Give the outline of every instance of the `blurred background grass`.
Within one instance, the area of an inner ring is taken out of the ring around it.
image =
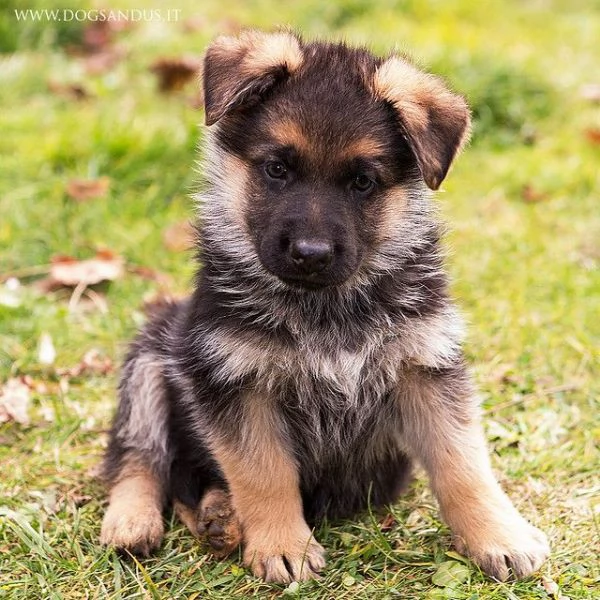
[[[180,528],[171,533],[161,554],[143,565],[122,563],[96,546],[102,502],[101,490],[86,473],[99,459],[114,402],[115,374],[64,375],[91,349],[118,365],[127,341],[143,320],[142,301],[165,287],[176,294],[188,291],[193,269],[189,253],[164,242],[165,230],[193,216],[190,193],[201,186],[202,173],[195,163],[202,119],[194,80],[172,93],[160,93],[152,65],[159,59],[197,58],[213,36],[249,27],[291,26],[308,37],[326,37],[367,45],[383,55],[393,49],[408,53],[424,67],[443,76],[470,100],[475,122],[473,140],[439,193],[441,211],[452,227],[448,238],[454,292],[472,324],[467,349],[481,389],[496,466],[516,503],[551,535],[556,554],[542,572],[561,590],[553,596],[538,579],[497,587],[476,573],[454,587],[435,586],[430,577],[447,557],[447,530],[436,519],[422,483],[393,509],[401,522],[417,511],[424,527],[403,527],[382,535],[371,520],[324,529],[320,536],[332,551],[324,582],[302,585],[299,594],[313,598],[412,597],[503,598],[594,597],[600,583],[597,558],[599,477],[600,265],[600,108],[591,86],[600,84],[600,3],[594,0],[467,1],[353,0],[281,2],[261,0],[143,2],[122,0],[113,8],[180,10],[175,21],[152,20],[110,30],[109,39],[89,38],[90,21],[17,20],[15,10],[101,8],[87,1],[0,1],[0,291],[11,274],[22,283],[10,302],[0,302],[0,385],[10,377],[30,376],[32,391],[31,426],[0,425],[1,494],[0,521],[0,597],[183,597],[194,593],[225,598],[238,594],[279,595],[283,590],[258,584],[234,562],[217,563],[202,556]],[[97,288],[108,310],[69,309],[70,290],[39,293],[33,276],[58,254],[86,258],[105,248],[123,257],[129,267],[126,277]],[[108,193],[87,201],[76,201],[66,192],[70,180],[110,178]],[[38,348],[41,334],[48,332],[58,353],[53,366],[40,364]],[[149,268],[171,279],[135,275],[135,268]]]

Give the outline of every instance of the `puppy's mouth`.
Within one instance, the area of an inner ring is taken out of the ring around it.
[[[303,289],[313,291],[319,291],[336,285],[336,282],[324,278],[315,273],[316,274],[311,274],[299,276],[277,276],[280,280],[291,287],[298,289]]]

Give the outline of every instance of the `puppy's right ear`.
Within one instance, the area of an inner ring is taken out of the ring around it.
[[[298,38],[288,32],[266,33],[254,31],[245,31],[236,36],[219,37],[209,46],[204,59],[204,66],[202,74],[206,125],[212,125],[228,113],[245,104],[258,101],[264,93],[298,69],[304,59]]]

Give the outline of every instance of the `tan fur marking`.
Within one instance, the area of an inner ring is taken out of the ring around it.
[[[178,519],[182,522],[195,537],[199,538],[200,536],[198,529],[198,512],[197,508],[192,508],[177,500],[173,501],[173,510]]]
[[[280,432],[267,399],[256,396],[247,399],[247,413],[241,421],[244,425],[243,439],[239,445],[233,445],[222,439],[212,439],[213,451],[224,473],[229,485],[234,508],[241,521],[245,545],[244,560],[256,575],[268,581],[286,582],[311,578],[323,567],[322,547],[314,541],[310,530],[303,517],[297,468],[280,439]],[[292,574],[287,570],[285,562],[291,566]]]
[[[248,168],[245,162],[235,156],[228,153],[218,151],[213,161],[212,170],[215,172],[211,175],[221,181],[221,194],[223,198],[227,203],[223,205],[233,214],[238,225],[244,230],[246,229],[246,215],[248,199],[247,189]]]
[[[276,142],[284,146],[291,146],[300,152],[307,154],[311,153],[311,145],[308,139],[297,122],[290,119],[285,119],[273,124],[270,129],[270,133]]]
[[[478,426],[474,426],[460,444],[463,448],[443,449],[437,453],[434,469],[430,473],[432,487],[438,499],[442,515],[452,531],[457,548],[498,579],[505,580],[510,576],[509,565],[518,578],[537,570],[548,555],[548,547],[544,534],[532,526],[521,516],[501,489],[496,480],[489,464],[488,454]]]
[[[213,46],[230,53],[245,53],[241,68],[244,75],[260,74],[274,67],[285,66],[290,73],[296,71],[303,62],[303,57],[298,40],[292,35],[286,32],[266,33],[250,30],[241,32],[238,36],[223,36],[216,39]]]
[[[373,83],[375,95],[393,103],[398,110],[418,129],[425,130],[429,121],[426,106],[428,100],[446,92],[445,88],[433,76],[423,73],[407,62],[398,57],[391,57],[378,68],[374,76]]]
[[[258,71],[262,72],[275,66],[284,65],[291,74],[297,70],[303,61],[303,56],[297,39],[288,33],[283,32],[268,34],[264,34],[257,32],[252,32],[247,38],[252,42],[248,45],[249,49],[246,59],[247,64]]]
[[[444,178],[453,158],[461,149],[468,138],[470,119],[468,108],[464,99],[448,90],[442,80],[432,75],[424,73],[405,60],[393,55],[377,69],[372,79],[372,90],[375,96],[392,103],[402,118],[425,180],[430,188],[437,189]],[[434,128],[439,129],[440,122],[444,122],[449,130],[439,139],[440,131],[430,131]],[[451,157],[448,163],[447,150],[451,149]]]
[[[162,503],[163,491],[159,481],[153,473],[146,469],[135,464],[131,464],[123,468],[119,478],[110,491],[109,505],[103,521],[100,539],[101,543],[130,551],[138,554],[147,555],[161,544],[164,528],[162,518]]]
[[[509,576],[509,566],[516,577],[523,577],[538,569],[549,553],[548,545],[544,534],[529,524],[516,510],[497,482],[492,471],[482,429],[477,414],[476,401],[464,399],[457,405],[450,400],[434,380],[415,372],[405,377],[401,399],[407,447],[427,470],[433,491],[438,500],[443,518],[451,528],[457,548],[472,558],[486,572],[497,579],[506,580]],[[457,406],[463,407],[457,412]]]
[[[338,159],[341,160],[350,160],[354,158],[376,159],[386,152],[386,148],[382,144],[380,140],[373,138],[365,137],[352,141],[345,146],[340,153]]]
[[[378,220],[377,237],[380,242],[387,239],[392,240],[396,239],[401,226],[403,222],[406,218],[404,213],[408,205],[408,199],[407,190],[402,186],[396,186],[386,192],[381,204],[383,208],[382,215]]]

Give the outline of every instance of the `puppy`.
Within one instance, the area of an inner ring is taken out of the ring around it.
[[[538,569],[549,553],[546,536],[523,519],[497,484],[490,466],[474,392],[461,350],[462,322],[449,296],[440,243],[440,230],[430,196],[439,187],[468,134],[470,119],[466,101],[398,55],[378,59],[366,50],[330,43],[307,43],[289,32],[266,34],[252,31],[217,39],[206,51],[203,78],[207,131],[205,169],[208,182],[198,232],[199,267],[194,294],[154,317],[133,343],[124,364],[118,407],[104,464],[111,497],[102,527],[101,542],[145,555],[160,545],[163,534],[162,509],[169,503],[194,534],[207,539],[217,555],[225,555],[242,543],[245,564],[266,581],[283,582],[313,578],[325,565],[323,549],[313,537],[310,526],[323,518],[351,517],[368,507],[392,503],[407,484],[413,462],[423,465],[457,548],[497,580],[527,576]]]

